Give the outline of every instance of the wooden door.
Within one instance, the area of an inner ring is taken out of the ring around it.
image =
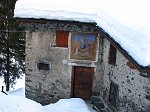
[[[72,89],[73,87],[72,91],[73,97],[77,97],[85,99],[90,99],[92,95],[92,88],[93,78],[94,68],[88,67],[73,67],[73,84]]]
[[[109,99],[109,101],[113,106],[117,108],[117,105],[119,92],[118,87],[119,89],[119,85],[115,84],[117,83],[111,82],[110,85]]]

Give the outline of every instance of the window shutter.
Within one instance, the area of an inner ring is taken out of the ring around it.
[[[68,47],[68,36],[69,32],[65,31],[57,31],[56,34],[56,46],[59,47]]]
[[[112,45],[110,44],[109,57],[109,64],[115,65],[116,63],[116,48]]]

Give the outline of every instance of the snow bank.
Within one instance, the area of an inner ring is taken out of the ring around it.
[[[42,105],[38,103],[33,101],[26,98],[25,99],[24,92],[24,88],[22,88],[12,91],[9,92],[8,95],[3,94],[5,93],[0,92],[0,112],[92,112],[90,111],[94,112],[94,110],[89,110],[89,109],[86,104],[82,99],[78,98],[62,99],[57,102],[57,103],[46,105],[48,106],[40,106]]]
[[[0,100],[1,98],[0,103],[0,112],[42,112],[42,107],[39,103],[35,103],[35,102],[20,96],[6,95],[0,92]]]
[[[48,105],[44,107],[45,112],[90,112],[90,111],[86,104],[82,99],[78,98],[73,98],[69,99],[62,99],[57,102],[58,103]]]
[[[148,0],[131,0],[78,0],[37,0],[18,0],[16,4],[14,17],[29,18],[43,18],[48,19],[69,20],[74,20],[84,22],[95,22],[114,38],[139,64],[143,66],[147,66],[150,65],[150,33],[149,28],[150,30],[150,13],[148,12],[150,9],[149,4],[150,6],[150,1]]]
[[[21,96],[25,97],[25,89],[24,88],[20,88],[12,91],[9,91],[8,94],[13,95]]]
[[[10,90],[11,91],[16,90],[20,88],[25,88],[25,74],[23,74],[23,76],[19,79],[17,79],[15,85],[14,83],[13,88],[11,85]],[[0,77],[0,89],[1,91],[3,85],[4,88],[4,92],[6,90],[6,86],[4,82],[4,77]]]

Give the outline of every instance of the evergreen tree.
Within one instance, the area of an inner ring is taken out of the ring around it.
[[[0,32],[0,64],[2,65],[1,76],[5,77],[4,78],[4,81],[6,85],[6,91],[9,91],[10,85],[14,86],[16,79],[20,78],[24,72],[25,60],[25,38],[24,27],[13,20],[13,11],[15,3],[15,1],[13,0],[7,0],[2,2],[3,5],[1,17]]]

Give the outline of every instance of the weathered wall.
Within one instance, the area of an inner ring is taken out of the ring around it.
[[[139,75],[140,73],[137,69],[133,69],[131,68],[127,65],[128,61],[117,49],[117,57],[116,64],[115,66],[108,64],[109,51],[110,43],[107,39],[104,39],[103,44],[103,62],[102,64],[104,73],[103,82],[103,88],[101,94],[101,95],[105,101],[109,104],[108,100],[109,98],[110,82],[112,81],[116,83],[119,87],[119,99],[117,104],[118,110],[120,112],[139,112],[143,111],[147,112],[150,111],[150,79],[146,78],[143,77]]]
[[[54,41],[55,33],[55,31],[53,31],[47,32],[49,31],[42,32],[38,31],[40,32],[32,32],[27,33],[26,39],[27,43],[25,44],[27,45],[26,50],[27,57],[26,58],[26,66],[27,64],[26,73],[26,93],[27,97],[42,103],[44,100],[44,103],[48,103],[45,101],[55,101],[55,99],[69,97],[70,90],[70,86],[68,82],[70,82],[70,78],[71,76],[70,71],[71,71],[69,66],[64,65],[62,62],[63,59],[67,59],[68,57],[68,49],[66,48],[61,48],[53,47],[51,46]],[[37,64],[42,61],[46,62],[50,64],[50,70],[46,71],[47,70],[40,70],[37,68]],[[57,96],[56,94],[57,92]]]
[[[47,24],[43,24],[38,23],[38,24],[33,23],[27,24],[28,28],[31,32],[26,32],[26,96],[29,98],[42,103],[42,104],[46,104],[50,102],[54,102],[61,98],[69,98],[71,90],[71,84],[72,66],[80,66],[95,67],[95,71],[93,81],[93,94],[95,93],[99,94],[105,100],[107,104],[109,104],[108,99],[109,98],[110,82],[112,81],[119,85],[119,91],[118,112],[150,112],[150,79],[139,76],[140,72],[136,69],[132,69],[127,66],[128,60],[117,50],[117,61],[116,66],[110,65],[108,64],[109,48],[110,44],[108,40],[105,39],[102,41],[99,35],[99,45],[97,51],[98,53],[97,58],[98,58],[97,62],[73,61],[69,60],[69,48],[64,48],[52,47],[55,43],[56,30],[74,31],[81,32],[96,32],[97,28],[88,24],[84,25],[78,24],[74,25],[73,23],[67,25],[63,22],[58,23],[53,21]],[[45,62],[50,64],[51,66],[49,71],[42,71],[38,69],[37,64],[39,62]],[[0,7],[1,11],[0,14],[0,25],[2,26],[5,17],[4,6],[3,7],[4,2],[0,2]]]
[[[98,51],[102,49],[97,43],[97,61],[94,62],[86,61],[69,60],[69,53],[70,43],[68,48],[56,47],[55,48],[55,44],[56,30],[67,30],[71,29],[71,31],[86,32],[94,32],[92,28],[90,26],[82,25],[78,26],[72,25],[65,25],[65,24],[57,26],[59,24],[55,23],[52,23],[54,24],[49,24],[52,29],[47,30],[50,27],[45,27],[45,31],[39,31],[41,30],[37,24],[36,28],[37,26],[37,31],[30,31],[26,33],[26,85],[26,95],[27,97],[43,104],[47,104],[51,102],[54,102],[61,98],[69,98],[71,94],[71,82],[72,70],[72,66],[80,66],[91,67],[95,67],[95,72],[93,78],[93,93],[97,93],[101,90],[100,89],[102,82],[102,74],[101,67],[99,62],[97,62],[101,60],[101,52]],[[50,70],[39,70],[37,66],[38,62],[45,62],[50,64]],[[69,42],[71,37],[71,33],[69,33]],[[97,39],[99,44],[99,41],[101,44],[101,39]],[[28,27],[31,28],[31,26]],[[99,34],[98,37],[99,38]]]
[[[95,71],[93,78],[93,94],[99,94],[104,99],[107,104],[111,106],[108,100],[109,99],[110,83],[113,82],[119,86],[119,93],[117,105],[117,110],[120,112],[141,112],[143,111],[148,112],[150,107],[150,89],[149,82],[150,84],[150,79],[140,76],[141,73],[131,65],[129,66],[128,60],[117,50],[117,58],[115,66],[108,64],[109,51],[110,43],[107,39],[102,39],[99,33],[97,36],[98,41],[97,48],[97,57],[96,61],[89,61],[69,60],[69,54],[70,44],[71,32],[97,32],[97,28],[92,25],[86,24],[78,24],[61,22],[57,23],[57,22],[52,21],[45,24],[28,23],[27,26],[29,32],[26,33],[26,96],[29,98],[39,102],[43,104],[47,104],[51,102],[54,102],[61,98],[69,98],[71,94],[71,86],[72,66],[76,66],[95,67]],[[55,47],[56,30],[60,30],[69,31],[69,48],[63,48]],[[37,66],[37,62],[45,62],[50,64],[50,71],[39,70]]]

